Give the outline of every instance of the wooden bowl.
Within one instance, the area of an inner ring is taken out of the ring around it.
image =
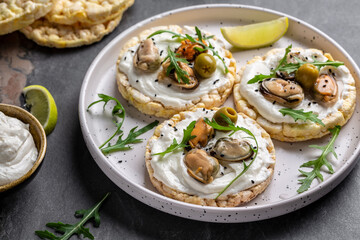
[[[33,137],[36,147],[38,151],[38,156],[32,168],[24,175],[18,179],[11,182],[5,185],[0,185],[0,192],[2,192],[12,188],[21,183],[32,175],[41,163],[45,155],[47,145],[47,141],[45,132],[42,126],[38,120],[31,114],[27,111],[19,107],[12,105],[4,104],[0,103],[0,111],[7,115],[7,116],[16,118],[29,125],[29,130]]]

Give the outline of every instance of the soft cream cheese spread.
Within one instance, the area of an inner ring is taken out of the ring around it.
[[[198,87],[193,90],[184,90],[174,85],[158,81],[158,75],[161,70],[162,72],[162,66],[156,71],[152,73],[145,73],[136,69],[133,64],[133,57],[139,45],[134,46],[128,49],[128,50],[124,55],[119,65],[119,70],[127,75],[130,85],[145,95],[156,101],[160,102],[165,106],[170,106],[173,108],[179,108],[192,103],[192,101],[200,100],[200,97],[228,83],[227,75],[225,73],[225,69],[223,64],[218,57],[214,57],[217,63],[217,68],[213,75],[209,78],[201,79]],[[160,56],[162,60],[167,56],[168,45],[173,51],[182,44],[174,38],[171,37],[174,35],[167,33],[161,33],[163,34],[156,35],[152,37],[153,40],[160,53]],[[230,59],[225,56],[224,45],[220,40],[208,39],[208,40],[222,58],[228,67],[230,63]],[[193,28],[185,27],[183,32],[195,36]],[[213,53],[208,50],[209,55]]]
[[[151,165],[154,170],[154,177],[170,187],[185,193],[205,198],[215,198],[221,190],[225,188],[243,169],[243,161],[233,162],[220,161],[220,169],[212,182],[208,184],[204,184],[194,179],[187,173],[187,169],[184,160],[185,155],[183,149],[166,154],[163,158],[157,155],[152,155]],[[251,119],[242,117],[240,114],[236,125],[247,128],[254,134],[258,142],[259,148],[258,154],[251,167],[226,190],[224,194],[233,194],[249,188],[264,181],[272,174],[268,168],[274,161],[267,149],[268,142],[261,136],[261,130],[254,125]],[[207,109],[197,109],[196,112],[185,112],[185,119],[177,123],[175,128],[168,125],[172,123],[171,120],[166,121],[164,125],[161,129],[161,134],[159,138],[150,142],[151,153],[157,153],[165,151],[172,143],[174,138],[181,143],[183,136],[183,131],[192,121],[196,121],[201,117],[212,118],[215,112]],[[248,134],[242,131],[238,131],[230,137],[238,139],[245,138],[254,146],[256,146],[255,141],[249,138]],[[214,144],[219,138],[226,137],[231,133],[216,131],[215,137],[210,140],[206,148]],[[252,160],[246,160],[247,164]]]
[[[280,60],[284,55],[285,49],[277,51],[275,54],[269,56],[263,61],[257,61],[246,66],[243,73],[240,85],[240,94],[247,100],[249,104],[255,107],[258,112],[268,120],[274,123],[295,123],[294,119],[288,115],[284,116],[278,111],[285,107],[267,100],[266,100],[259,91],[260,83],[250,84],[246,83],[256,75],[260,74],[269,75],[271,68],[276,68]],[[329,115],[337,111],[342,107],[343,99],[351,88],[352,91],[355,87],[350,84],[355,82],[348,68],[343,65],[338,67],[326,66],[320,69],[319,74],[327,74],[335,76],[336,81],[338,85],[339,95],[337,102],[332,107],[326,107],[317,103],[306,94],[304,99],[301,104],[293,109],[304,109],[305,112],[312,111],[318,115],[318,118],[323,119]],[[324,55],[309,49],[300,51],[298,58],[306,58],[308,62],[313,62],[313,57],[320,61],[324,62],[328,60]],[[295,122],[300,124],[305,122],[299,120]]]
[[[0,112],[0,185],[4,185],[18,179],[27,173],[31,169],[35,162],[38,156],[38,152],[31,134],[29,131],[29,125],[22,122],[18,119],[6,116],[4,113]]]

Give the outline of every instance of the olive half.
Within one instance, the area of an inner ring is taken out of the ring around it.
[[[296,73],[296,80],[305,90],[309,90],[314,87],[315,82],[319,75],[319,71],[318,71],[317,67],[310,63],[306,63],[299,68]]]
[[[201,53],[201,54],[197,56],[195,60],[194,67],[198,75],[204,78],[208,78],[215,72],[216,68],[216,62],[215,58],[211,55],[207,53]]]
[[[238,116],[236,111],[233,108],[229,107],[222,107],[214,114],[213,118],[216,122],[217,123],[222,126],[228,126],[228,124],[225,120],[222,115],[223,114],[229,118],[234,124],[236,124]]]

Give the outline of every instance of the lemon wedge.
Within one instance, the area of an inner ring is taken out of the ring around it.
[[[56,125],[58,116],[56,104],[54,99],[50,93],[45,87],[38,85],[31,85],[23,88],[23,94],[24,94],[27,107],[30,109],[30,113],[36,117],[44,128],[46,135],[49,135],[54,129]]]
[[[225,27],[221,28],[221,32],[224,38],[232,45],[239,48],[244,49],[249,49],[262,47],[267,46],[275,42],[283,36],[286,32],[288,28],[288,17],[282,17],[275,20],[253,24],[233,27]]]

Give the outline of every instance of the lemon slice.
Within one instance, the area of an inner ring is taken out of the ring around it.
[[[267,46],[275,42],[283,36],[286,32],[288,28],[288,17],[282,17],[275,20],[253,24],[233,27],[225,27],[221,28],[221,32],[224,38],[232,45],[239,48],[246,49],[257,48]]]
[[[30,113],[34,115],[37,118],[44,128],[46,135],[49,135],[54,129],[56,125],[57,121],[57,108],[54,100],[52,96],[48,90],[44,87],[39,85],[31,85],[24,88],[23,92],[25,96],[26,104],[30,109]]]

